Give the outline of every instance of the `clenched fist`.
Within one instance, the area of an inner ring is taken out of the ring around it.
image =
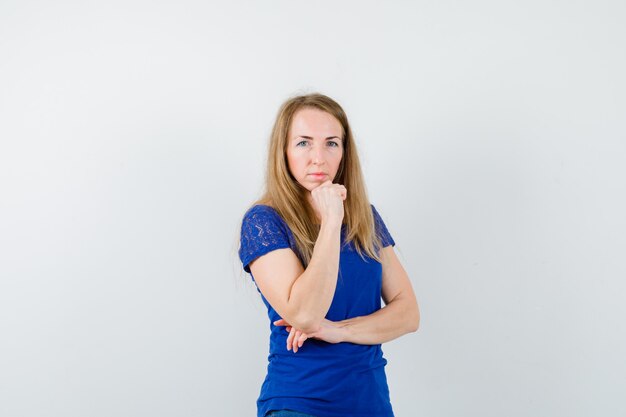
[[[322,223],[333,222],[337,224],[341,224],[344,216],[344,209],[343,202],[347,197],[347,191],[346,187],[340,184],[333,184],[331,180],[328,180],[311,191],[311,193],[313,208],[320,219]]]

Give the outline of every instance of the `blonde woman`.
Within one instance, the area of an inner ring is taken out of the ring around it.
[[[267,308],[271,330],[267,374],[257,401],[257,417],[393,417],[381,344],[418,329],[420,318],[417,302],[410,281],[393,248],[395,243],[377,210],[368,200],[354,140],[346,115],[338,103],[323,94],[309,94],[290,98],[280,108],[271,134],[264,194],[243,215],[239,253],[244,270],[250,274]],[[386,305],[381,309],[381,296]]]

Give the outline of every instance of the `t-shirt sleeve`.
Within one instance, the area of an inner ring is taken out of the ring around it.
[[[380,236],[381,240],[382,248],[386,247],[390,245],[395,246],[395,242],[387,228],[382,218],[374,206],[375,205],[371,205],[373,213],[375,223],[376,233]]]
[[[248,210],[245,215],[242,222],[239,255],[243,268],[246,272],[250,273],[249,265],[253,260],[274,250],[284,248],[290,248],[289,238],[282,220],[274,210],[268,207],[262,206],[255,206]]]

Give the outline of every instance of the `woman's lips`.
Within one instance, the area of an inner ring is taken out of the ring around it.
[[[327,176],[325,175],[327,174],[309,174],[309,176],[311,176],[316,179],[322,179]]]

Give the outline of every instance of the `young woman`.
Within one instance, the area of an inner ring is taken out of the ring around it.
[[[355,144],[347,118],[339,104],[325,95],[309,94],[288,99],[280,108],[271,134],[264,195],[243,216],[239,254],[244,270],[250,274],[268,310],[271,330],[267,374],[257,401],[257,417],[394,417],[384,367],[387,363],[380,345],[419,328],[420,313],[410,281],[393,248],[395,243],[378,212],[368,200]],[[381,309],[381,296],[386,306]]]

